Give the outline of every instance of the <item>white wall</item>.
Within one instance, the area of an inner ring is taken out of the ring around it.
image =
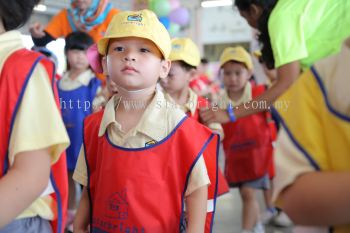
[[[238,11],[232,8],[232,6],[223,7],[200,8],[200,14],[198,18],[198,22],[200,23],[201,36],[201,40],[203,44],[227,43],[246,42],[251,40],[252,36],[251,29],[244,19],[240,16]]]

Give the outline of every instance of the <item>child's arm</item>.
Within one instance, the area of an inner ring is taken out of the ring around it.
[[[39,150],[24,152],[17,154],[13,164],[6,175],[0,179],[0,228],[11,222],[15,218],[22,212],[29,207],[32,202],[37,199],[47,186],[49,181],[51,157],[48,148]]]
[[[89,232],[88,229],[89,222],[90,218],[90,204],[87,189],[88,188],[84,187],[82,193],[81,199],[80,200],[79,205],[74,221],[73,225],[74,233],[84,233]]]
[[[341,225],[350,223],[350,172],[311,172],[300,176],[293,184],[285,189],[281,194],[280,198],[283,210],[290,216],[294,223],[305,225]]]
[[[206,217],[207,209],[207,203],[208,189],[207,185],[206,185],[199,188],[186,197],[186,207],[188,214],[188,227],[186,231],[188,233],[204,233]]]

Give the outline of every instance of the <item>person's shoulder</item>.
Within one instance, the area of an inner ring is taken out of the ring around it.
[[[97,125],[99,126],[102,120],[103,114],[104,114],[104,110],[102,108],[102,110],[95,112],[89,115],[85,118],[84,123],[86,126]]]
[[[162,106],[164,113],[164,117],[166,117],[167,125],[168,123],[168,128],[171,129],[175,128],[186,116],[186,114],[182,111],[178,105],[173,102],[168,101],[170,100],[164,99],[163,106]]]
[[[55,16],[54,14],[54,18],[61,18],[64,19],[62,18],[66,19],[68,15],[68,9],[67,8],[63,8],[63,9],[59,11]]]
[[[113,15],[118,13],[121,11],[119,9],[115,8],[111,8],[110,12],[108,13]]]
[[[120,12],[121,12],[119,9],[115,8],[111,8],[109,12],[108,13],[106,21],[109,21],[107,22],[111,21],[114,16]]]

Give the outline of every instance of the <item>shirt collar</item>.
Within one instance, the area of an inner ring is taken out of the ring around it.
[[[88,86],[92,78],[95,77],[95,74],[89,69],[79,75],[74,81],[78,81],[80,83],[85,86]],[[69,79],[69,73],[70,73],[69,71],[65,73],[62,78],[62,81],[71,81],[70,77]]]
[[[241,104],[249,101],[252,100],[252,87],[250,82],[248,81],[244,88],[243,94],[242,95],[238,100],[234,101],[229,97],[227,91],[225,90],[223,98],[224,102],[228,103],[232,103],[233,106],[237,106]]]
[[[197,108],[198,98],[197,94],[191,89],[189,89],[188,97],[187,101],[184,105],[180,106],[179,105],[175,103],[174,99],[167,93],[163,94],[165,95],[165,99],[169,101],[169,102],[174,104],[177,106],[186,113],[189,112],[193,115],[195,114]]]
[[[134,129],[138,132],[146,135],[154,140],[159,141],[165,137],[166,131],[166,106],[167,108],[165,97],[161,91],[156,91],[155,95],[147,107],[138,124]],[[120,101],[120,97],[114,95],[108,102],[106,105],[101,123],[99,130],[99,135],[100,137],[104,135],[109,125],[113,123],[120,125],[115,119],[115,109]]]

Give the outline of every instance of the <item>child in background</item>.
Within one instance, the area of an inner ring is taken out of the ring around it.
[[[225,175],[231,187],[238,187],[243,201],[242,228],[242,232],[264,232],[263,227],[259,220],[259,205],[256,199],[255,194],[256,189],[269,189],[269,181],[268,170],[272,160],[272,152],[273,152],[271,131],[268,121],[268,113],[260,113],[258,114],[243,118],[235,122],[227,123],[223,125],[225,136],[223,143],[226,158],[225,165]],[[229,112],[232,112],[233,108],[242,103],[249,101],[254,97],[264,92],[265,88],[263,85],[259,86],[253,86],[249,81],[252,75],[253,69],[252,61],[250,55],[241,47],[229,47],[224,50],[220,58],[220,64],[223,75],[225,91],[219,104]]]
[[[170,102],[174,102],[190,117],[201,123],[199,115],[199,108],[207,108],[211,105],[206,99],[197,95],[189,86],[190,81],[196,76],[196,68],[200,62],[200,56],[198,48],[190,38],[177,38],[172,40],[172,49],[169,58],[172,62],[168,77],[165,79],[161,79],[161,85],[166,92],[166,98],[168,98]],[[212,123],[207,126],[219,135],[222,141],[223,137],[223,129],[219,123]]]
[[[41,54],[25,49],[19,32],[15,30],[24,24],[30,16],[34,7],[39,2],[34,0],[23,1],[19,0],[0,1],[0,110],[0,162],[0,233],[13,233],[32,232],[45,233],[50,232],[63,233],[62,222],[64,218],[62,214],[65,191],[67,183],[65,179],[67,175],[65,165],[65,157],[59,156],[70,143],[59,112],[57,90],[53,84],[54,80],[54,64]],[[54,222],[51,227],[49,221]],[[50,164],[54,165],[50,170]]]
[[[277,199],[279,205],[291,218],[296,225],[293,232],[298,233],[322,233],[326,232],[343,233],[350,232],[350,153],[350,100],[349,96],[350,88],[349,76],[350,70],[349,64],[350,58],[350,38],[344,42],[340,53],[321,60],[300,76],[296,82],[277,102],[283,102],[292,100],[287,108],[275,108],[276,112],[280,118],[281,125],[275,149],[276,171],[274,199]]]
[[[104,38],[98,42],[98,51],[103,57],[102,61],[104,72],[117,85],[118,93],[111,98],[103,111],[94,114],[86,118],[84,124],[84,141],[74,175],[75,180],[85,186],[74,223],[74,232],[86,232],[90,224],[90,232],[104,231],[115,232],[146,232],[159,233],[180,231],[184,216],[184,202],[188,216],[187,233],[204,232],[204,228],[211,230],[216,193],[217,157],[212,154],[217,152],[218,137],[196,121],[190,120],[180,109],[170,108],[163,94],[156,90],[158,79],[167,77],[170,67],[169,55],[171,47],[169,34],[153,12],[145,10],[135,12],[127,11],[116,14],[109,26]]]
[[[72,178],[82,141],[82,137],[83,119],[87,116],[92,113],[95,103],[93,102],[96,95],[100,89],[101,83],[89,67],[86,51],[89,46],[93,44],[92,38],[87,34],[83,32],[74,32],[69,34],[66,39],[65,52],[67,60],[67,71],[59,81],[58,86],[62,115],[71,143],[67,150],[67,163],[68,171],[69,191],[68,214],[67,224],[70,225],[72,224],[76,206],[76,186]]]

